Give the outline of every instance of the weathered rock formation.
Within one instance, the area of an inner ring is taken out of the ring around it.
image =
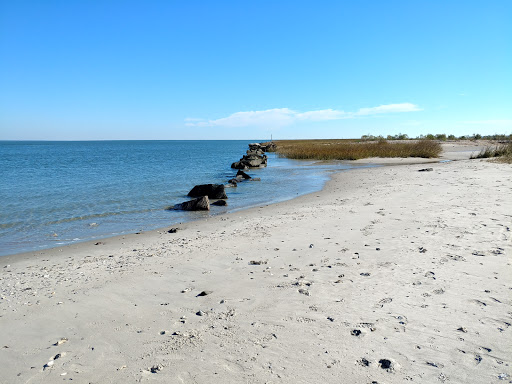
[[[211,205],[220,206],[226,206],[228,205],[226,201],[224,200],[218,200],[216,201],[211,203]]]
[[[208,196],[202,196],[202,197],[174,205],[174,209],[177,210],[193,211],[202,210],[210,210],[210,205]]]
[[[277,146],[274,142],[270,141],[271,142],[259,143],[260,148],[265,152],[275,152],[277,148]]]
[[[211,199],[227,199],[227,196],[225,192],[225,186],[221,184],[205,184],[203,185],[196,185],[188,194],[188,196],[195,197],[203,196],[207,196]]]
[[[231,168],[239,169],[243,170],[251,168],[261,168],[267,166],[267,157],[264,153],[260,147],[260,145],[256,143],[257,144],[249,144],[250,149],[246,152],[248,153],[242,157],[238,162],[234,162],[231,166]]]

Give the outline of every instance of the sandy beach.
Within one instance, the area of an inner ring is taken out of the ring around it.
[[[474,148],[446,147],[442,158],[458,161],[415,163],[399,159],[386,166],[356,169],[335,174],[322,191],[284,202],[179,225],[176,234],[165,229],[0,258],[0,383],[9,383],[219,383],[512,383],[512,268],[510,264],[512,216],[512,174],[510,165],[467,159]]]

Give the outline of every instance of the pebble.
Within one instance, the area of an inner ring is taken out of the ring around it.
[[[267,264],[267,261],[257,260],[258,261],[254,260],[251,260],[249,263],[249,265],[258,265]]]
[[[67,342],[69,340],[66,338],[61,338],[61,339],[52,345],[57,346],[63,345],[62,344]]]

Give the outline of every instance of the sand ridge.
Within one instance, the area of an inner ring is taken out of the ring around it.
[[[52,383],[71,380],[76,383],[206,383],[340,383],[494,383],[512,382],[511,275],[510,261],[512,214],[510,165],[475,160],[428,164],[432,172],[417,172],[426,165],[413,164],[351,170],[336,174],[322,191],[285,202],[180,225],[178,232],[156,231],[34,253],[0,258],[0,354],[2,383]]]

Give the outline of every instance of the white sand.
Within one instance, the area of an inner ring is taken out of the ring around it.
[[[512,383],[512,287],[510,259],[512,218],[512,167],[473,159],[445,163],[400,165],[349,171],[336,174],[323,191],[286,202],[181,225],[177,234],[158,231],[103,240],[101,245],[86,243],[41,252],[0,258],[0,383],[55,383],[72,379],[73,383],[398,383]],[[196,297],[201,291],[213,291],[206,296]],[[433,172],[417,171],[432,166]],[[64,337],[68,341],[53,346]],[[252,266],[251,261],[267,263]]]

